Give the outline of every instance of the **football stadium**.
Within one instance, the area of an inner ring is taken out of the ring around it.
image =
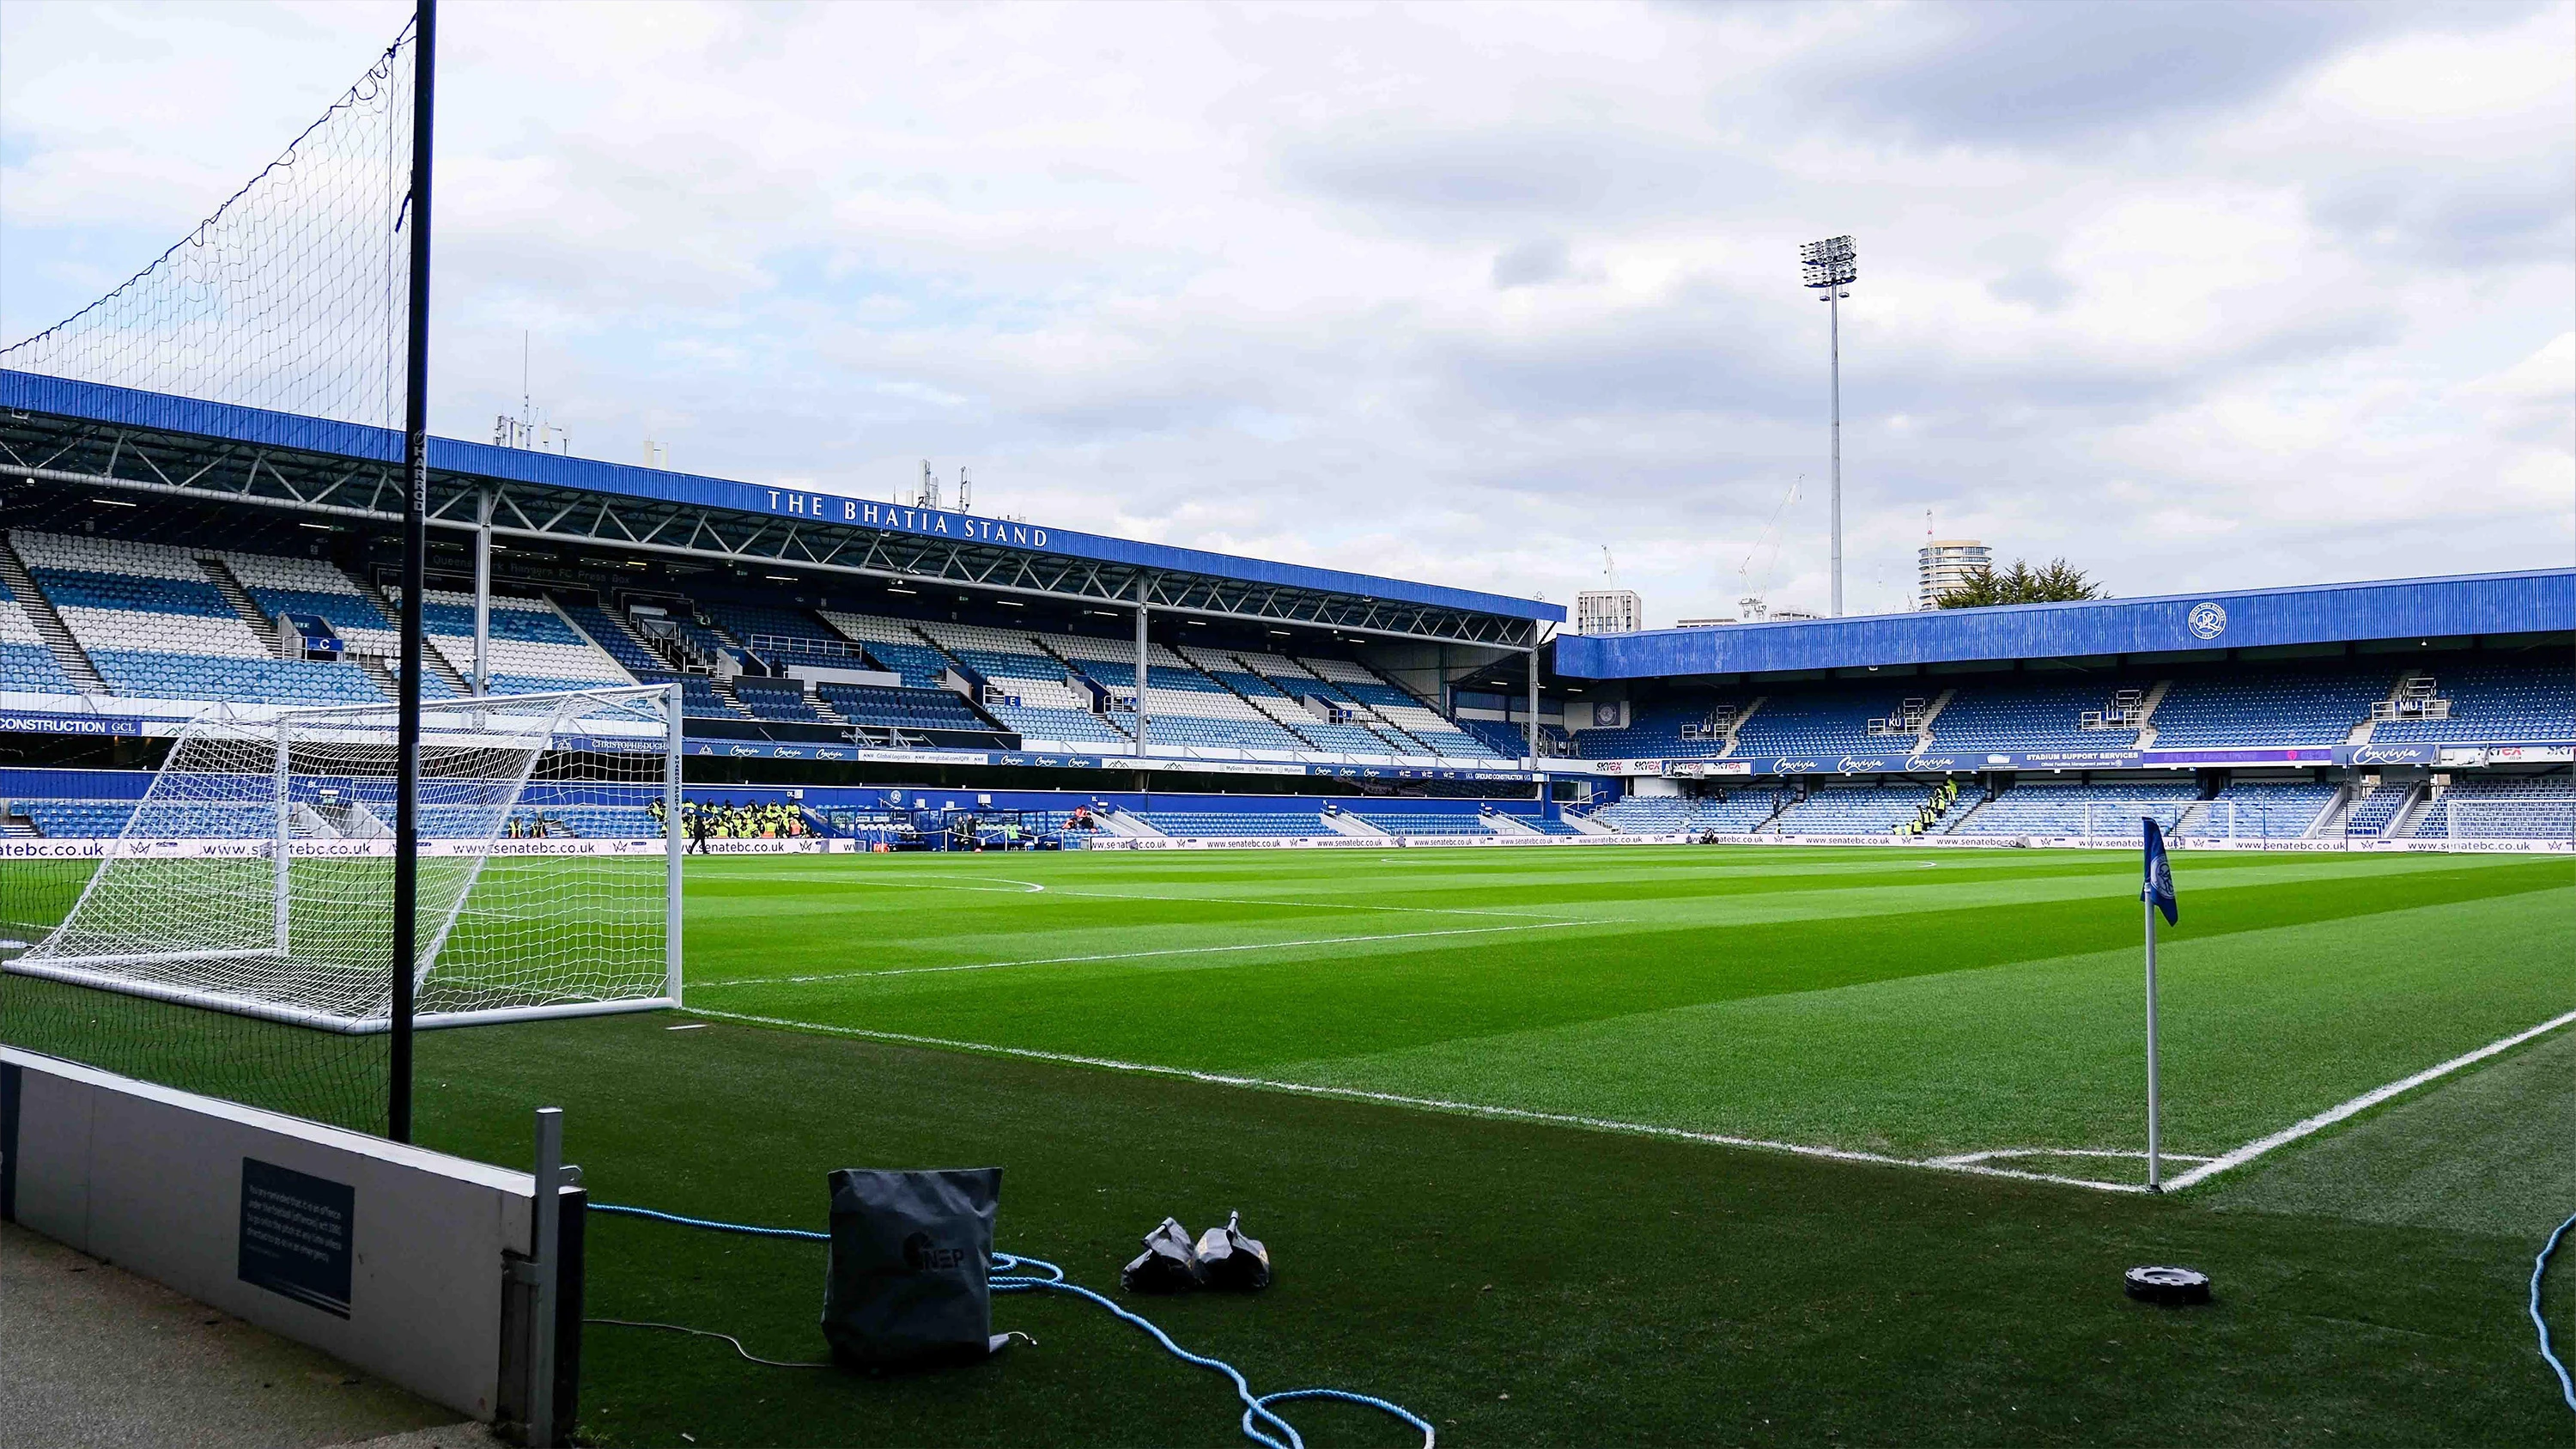
[[[2547,1253],[2576,1189],[2576,567],[1583,634],[1549,601],[1194,549],[913,498],[890,502],[426,434],[399,413],[400,358],[336,392],[134,365],[244,324],[227,310],[156,302],[147,271],[104,341],[71,325],[0,354],[0,1217],[340,1361],[518,1442],[624,1444],[1927,1442],[2559,1442],[2569,1422],[2553,1375],[2576,1295]],[[989,1166],[969,1260],[931,1225],[901,1241],[902,1272],[972,1279],[974,1360],[888,1351],[930,1290],[857,1305],[869,1183]],[[1224,1291],[1228,1214],[1257,1244],[1259,1292]],[[323,318],[382,354],[402,315],[354,323],[336,301]]]

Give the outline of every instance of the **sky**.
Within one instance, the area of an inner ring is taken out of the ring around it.
[[[528,389],[577,454],[736,478],[880,497],[969,470],[977,508],[1059,526],[1565,601],[1606,578],[1643,594],[1649,624],[1828,601],[1828,309],[1799,284],[1798,243],[1850,233],[1861,273],[1841,311],[1846,610],[1906,609],[1923,535],[1983,538],[2002,560],[2065,558],[2122,596],[2571,564],[2576,540],[2576,4],[1230,5],[449,4],[442,6],[431,412],[436,432],[483,438]],[[264,165],[384,49],[409,12],[385,3],[143,5],[0,2],[0,346],[38,331],[122,282]]]

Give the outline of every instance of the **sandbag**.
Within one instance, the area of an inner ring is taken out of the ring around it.
[[[1121,1274],[1122,1285],[1131,1292],[1158,1293],[1186,1292],[1201,1285],[1204,1275],[1193,1242],[1186,1228],[1168,1217],[1142,1240],[1146,1251],[1125,1265]]]
[[[1256,1291],[1269,1286],[1273,1271],[1265,1245],[1240,1232],[1240,1213],[1235,1212],[1223,1228],[1212,1228],[1198,1238],[1195,1249],[1206,1287],[1222,1291]]]
[[[853,1367],[873,1369],[917,1367],[984,1358],[998,1345],[990,1330],[989,1278],[1001,1168],[920,1171],[843,1169],[828,1174],[831,1195],[829,1267],[821,1326],[836,1360]]]

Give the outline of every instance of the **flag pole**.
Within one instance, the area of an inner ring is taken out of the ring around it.
[[[2149,901],[2144,903],[2145,949],[2147,1099],[2147,1186],[2151,1192],[2161,1192],[2157,982],[2156,969],[2156,904]]]

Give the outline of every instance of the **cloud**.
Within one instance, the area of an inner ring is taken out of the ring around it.
[[[2016,557],[2067,556],[2125,594],[2564,563],[2576,552],[2576,327],[2575,6],[1663,6],[1547,7],[452,5],[445,10],[434,412],[441,431],[476,437],[517,400],[523,332],[539,401],[589,455],[632,460],[649,436],[682,468],[885,496],[934,465],[972,468],[984,506],[1071,526],[1554,598],[1597,582],[1604,544],[1656,619],[1731,614],[1746,591],[1813,608],[1826,598],[1827,315],[1797,279],[1796,244],[1847,230],[1860,239],[1862,280],[1841,308],[1847,592],[1855,609],[1905,604],[1926,519]],[[124,278],[271,155],[399,28],[406,6],[0,6],[0,331],[32,332]]]

